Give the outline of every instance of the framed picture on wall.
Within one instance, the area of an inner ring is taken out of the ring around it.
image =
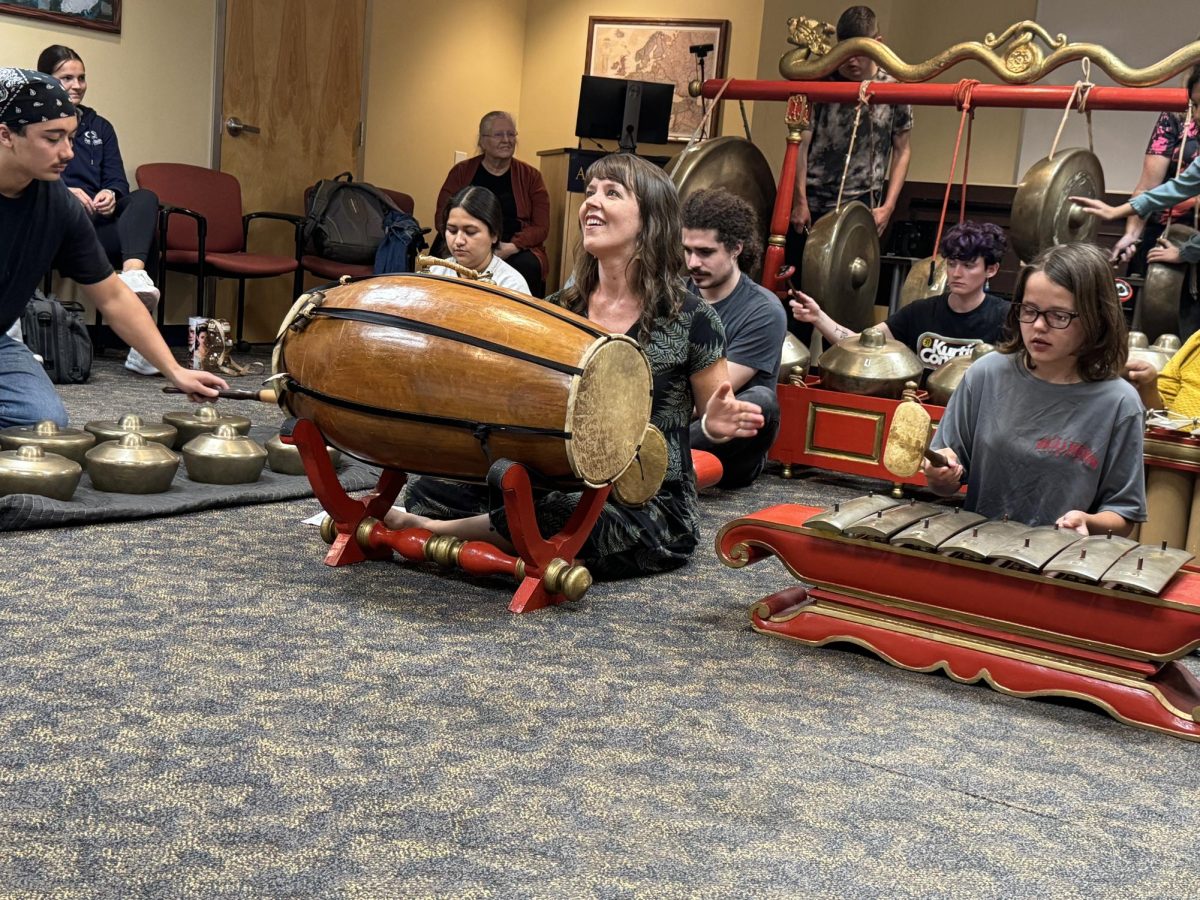
[[[116,33],[121,31],[121,0],[4,0],[0,5],[0,14],[30,17],[67,25]]]
[[[591,75],[670,84],[675,86],[669,135],[671,141],[687,141],[701,122],[704,114],[701,98],[689,96],[688,83],[700,78],[700,65],[694,48],[704,55],[704,78],[720,78],[725,76],[730,24],[729,20],[658,19],[590,17],[586,58],[586,74]],[[711,116],[707,133],[711,135],[719,132],[719,106]]]

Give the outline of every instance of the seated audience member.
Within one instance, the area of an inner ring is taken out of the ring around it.
[[[1137,388],[1139,395],[1147,409],[1164,409],[1189,417],[1200,417],[1200,330],[1193,333],[1159,373],[1151,363],[1144,360],[1130,359],[1125,364],[1125,377]]]
[[[931,444],[951,461],[951,466],[935,467],[926,462],[921,467],[933,491],[948,497],[967,483],[966,508],[994,520],[1003,517],[1031,525],[1055,525],[1085,534],[1126,534],[1147,515],[1143,465],[1143,410],[1135,390],[1120,377],[1128,354],[1127,330],[1106,254],[1093,245],[1077,243],[1050,247],[1020,273],[1008,321],[1013,337],[971,365],[952,396]]]
[[[549,299],[585,317],[609,333],[629,335],[646,350],[653,374],[651,422],[663,433],[667,448],[667,471],[658,493],[637,510],[609,500],[578,556],[596,578],[615,578],[665,571],[685,564],[700,540],[697,497],[688,444],[688,428],[693,409],[703,410],[702,427],[714,439],[751,437],[764,422],[757,405],[736,400],[728,379],[721,322],[711,306],[686,292],[678,199],[674,186],[660,168],[632,154],[614,154],[594,161],[586,173],[586,193],[579,211],[582,248],[576,259],[574,283]],[[391,528],[420,527],[470,540],[485,540],[512,553],[506,512],[487,488],[422,477],[410,481],[405,497],[406,511],[395,507],[386,518]],[[579,492],[541,491],[535,499],[538,525],[545,536],[561,531],[581,499]],[[518,395],[522,385],[513,384],[511,390]]]
[[[724,190],[703,190],[690,194],[682,209],[683,244],[691,289],[712,306],[724,326],[729,379],[737,398],[760,406],[765,423],[754,436],[714,442],[703,433],[698,420],[691,423],[690,447],[715,454],[722,462],[723,476],[717,486],[736,489],[751,484],[762,471],[768,451],[778,431],[780,419],[776,388],[783,341],[787,331],[787,318],[779,299],[741,271],[754,266],[762,250],[756,214],[746,201]]]
[[[79,124],[75,139],[74,156],[60,177],[91,220],[109,259],[120,259],[122,270],[118,277],[127,284],[153,314],[161,295],[145,269],[157,225],[158,199],[151,191],[130,190],[115,131],[110,122],[82,103],[88,88],[83,61],[75,51],[62,45],[51,45],[38,58],[38,70],[59,80],[78,112]],[[159,373],[136,349],[131,349],[125,363],[126,368],[145,376]]]
[[[496,254],[521,274],[534,296],[544,297],[547,260],[544,244],[549,228],[549,196],[539,170],[514,158],[517,141],[516,121],[507,112],[493,111],[484,115],[479,124],[478,144],[481,154],[457,164],[449,171],[436,202],[436,232],[442,234],[446,226],[445,206],[450,197],[470,184],[489,189],[498,198],[502,212],[502,224]]]
[[[176,362],[147,311],[128,285],[115,275],[82,206],[59,180],[73,155],[72,140],[78,126],[76,111],[58,80],[37,71],[0,67],[0,243],[8,263],[0,268],[0,427],[35,424],[46,419],[65,426],[67,413],[45,371],[28,347],[6,334],[20,316],[45,272],[53,266],[80,284],[83,291],[119,335],[193,400],[213,398],[226,382],[213,374],[185,369]]]
[[[998,344],[1003,337],[1009,304],[1000,297],[986,293],[987,281],[996,274],[1008,243],[1003,232],[997,225],[967,221],[946,231],[937,251],[946,261],[948,293],[915,301],[891,314],[881,327],[887,335],[905,344],[916,353],[928,369],[936,368],[955,356],[968,355],[976,343]],[[856,334],[836,322],[819,307],[818,300],[793,289],[790,303],[795,320],[812,324],[826,340],[836,343]]]
[[[495,250],[500,242],[501,216],[500,204],[491,192],[483,188],[468,185],[451,198],[444,213],[445,218],[444,237],[447,248],[457,263],[480,272],[496,285],[528,294],[529,288],[523,276],[502,259]],[[457,277],[455,270],[442,266],[433,266],[429,271],[433,274]]]

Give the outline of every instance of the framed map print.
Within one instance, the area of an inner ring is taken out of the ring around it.
[[[701,76],[697,59],[691,48],[705,48],[704,71],[706,79],[724,77],[730,26],[727,20],[660,19],[590,17],[585,70],[588,75],[671,84],[675,86],[669,132],[669,140],[686,142],[700,124],[704,114],[701,98],[688,96],[688,84]],[[713,111],[708,130],[709,135],[719,132],[719,108]]]
[[[121,29],[121,0],[7,0],[0,3],[0,13],[37,18],[61,24],[118,33]]]

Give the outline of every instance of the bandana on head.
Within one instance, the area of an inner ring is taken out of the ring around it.
[[[36,71],[0,66],[0,122],[6,125],[22,127],[26,125],[75,116],[77,111],[57,79]]]

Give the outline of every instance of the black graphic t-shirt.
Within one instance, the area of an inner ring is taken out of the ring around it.
[[[1002,339],[1010,304],[998,296],[985,294],[983,303],[968,313],[957,313],[950,308],[948,294],[915,301],[891,315],[886,323],[893,336],[914,351],[927,369],[934,369],[956,356],[969,354],[974,345],[981,342],[996,344]]]

